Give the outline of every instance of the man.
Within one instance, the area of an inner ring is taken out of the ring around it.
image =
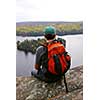
[[[43,46],[38,47],[36,51],[36,55],[35,68],[37,70],[37,74],[35,71],[30,72],[32,73],[30,74],[40,79],[41,80],[45,81],[46,82],[54,82],[61,79],[62,76],[61,75],[57,75],[51,74],[48,70],[48,50],[47,46],[45,46],[48,44],[55,43],[53,42],[58,41],[63,44],[63,46],[65,46],[65,42],[63,41],[61,41],[60,37],[59,40],[56,39],[56,29],[54,27],[50,26],[49,26],[45,28],[44,32],[44,36],[47,42],[46,45],[45,45]]]

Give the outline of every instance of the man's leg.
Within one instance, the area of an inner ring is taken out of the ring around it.
[[[45,79],[46,79],[42,69],[39,69],[41,70],[37,70],[39,71],[37,72],[33,70],[31,73],[31,75],[41,80],[45,81]]]
[[[46,75],[44,74],[44,72],[45,74],[44,69],[40,69],[36,74],[36,71],[33,70],[31,73],[31,75],[43,81],[50,83],[55,82],[61,79],[63,77],[54,77],[53,75],[52,78],[50,74],[48,78],[44,76]]]
[[[37,74],[37,71],[36,70],[32,70],[31,72],[31,76],[33,76]]]

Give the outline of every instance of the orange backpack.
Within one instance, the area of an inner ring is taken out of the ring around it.
[[[65,45],[61,44],[62,43],[58,41],[54,41],[50,43],[49,42],[47,46],[48,50],[48,68],[47,68],[50,73],[56,75],[64,75],[70,67],[70,64],[71,58],[66,51],[64,46]]]

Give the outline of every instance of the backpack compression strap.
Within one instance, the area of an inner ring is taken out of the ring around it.
[[[68,89],[66,80],[65,75],[64,73],[64,80],[66,91],[66,93],[68,93]]]

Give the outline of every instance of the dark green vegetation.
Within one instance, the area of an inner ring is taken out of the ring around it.
[[[30,52],[34,54],[36,51],[36,50],[40,45],[40,43],[44,43],[45,41],[45,39],[31,40],[26,40],[28,39],[24,40],[23,42],[17,41],[17,49],[22,51],[26,51],[24,52],[26,53]]]
[[[45,39],[39,39],[38,37],[38,40],[32,40],[34,39],[30,40],[24,40],[23,42],[17,41],[17,49],[25,52],[26,53],[30,52],[34,54],[35,54],[37,48],[43,44],[47,42],[46,41]],[[65,40],[60,38],[58,38],[58,40],[64,43],[65,46]]]
[[[19,36],[42,36],[44,35],[43,30],[45,27],[51,25],[55,27],[56,29],[57,36],[58,35],[69,35],[82,34],[83,32],[83,23],[81,22],[23,22],[19,23],[16,23],[16,35]],[[24,40],[23,42],[17,41],[17,49],[20,50],[27,52],[25,53],[30,52],[34,54],[36,51],[37,47],[41,46],[40,45],[40,43],[42,43],[46,42],[45,39],[39,39],[37,40]]]
[[[67,35],[82,34],[83,32],[83,23],[81,22],[22,22],[20,23],[16,23],[16,35],[19,36],[43,36],[43,30],[45,27],[50,25],[55,27],[57,29],[56,32],[57,30],[57,35],[61,35],[59,36],[63,35]]]

